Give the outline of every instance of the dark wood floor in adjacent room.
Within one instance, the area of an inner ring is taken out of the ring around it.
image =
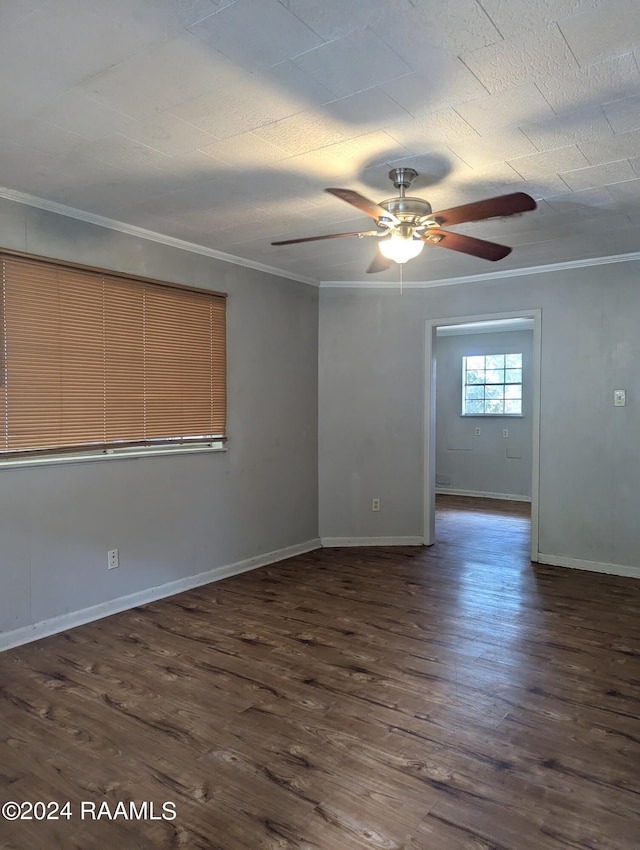
[[[0,801],[70,801],[70,820],[0,822],[0,847],[15,850],[137,850],[252,850],[294,848],[301,850],[532,850],[630,850],[640,847],[640,669],[640,581],[530,564],[527,506],[448,497],[439,499],[438,544],[430,550],[416,547],[321,550],[120,614],[0,655]],[[176,820],[129,820],[80,818],[81,801],[108,805],[153,802],[156,818],[164,801],[176,803]]]

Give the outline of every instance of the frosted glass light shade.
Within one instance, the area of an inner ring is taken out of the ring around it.
[[[381,240],[379,244],[380,251],[385,257],[398,263],[403,264],[419,255],[423,249],[424,243],[411,237],[404,237],[397,233],[393,233],[388,239]]]

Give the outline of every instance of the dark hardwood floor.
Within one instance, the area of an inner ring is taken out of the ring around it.
[[[260,850],[264,848],[406,850],[629,850],[640,847],[640,736],[639,707],[640,581],[530,564],[527,505],[439,498],[437,545],[429,550],[417,547],[321,550],[102,620],[0,655],[0,803],[70,802],[70,819],[0,821],[0,848],[16,850],[134,850],[138,848],[199,850]],[[148,819],[126,821],[132,801]],[[164,802],[175,803],[175,820],[161,819]]]

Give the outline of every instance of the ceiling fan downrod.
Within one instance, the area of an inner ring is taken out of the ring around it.
[[[418,175],[417,171],[415,169],[407,167],[400,167],[391,169],[388,175],[395,188],[398,189],[400,197],[404,199],[407,190]]]
[[[409,225],[414,228],[427,216],[431,214],[432,210],[431,205],[423,199],[406,196],[406,191],[418,175],[416,169],[405,167],[391,169],[388,176],[394,186],[398,191],[398,195],[380,202],[379,206],[386,210],[395,221],[380,219],[378,223],[387,226]]]

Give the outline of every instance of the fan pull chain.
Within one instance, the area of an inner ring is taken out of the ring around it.
[[[400,264],[400,293],[402,296],[403,292],[403,264]]]

